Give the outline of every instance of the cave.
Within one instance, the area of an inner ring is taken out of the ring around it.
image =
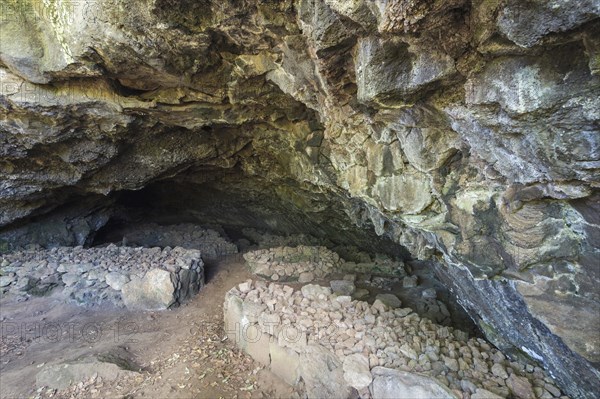
[[[512,399],[595,398],[600,395],[600,6],[598,1],[365,0],[211,1],[180,0],[64,2],[21,1],[1,4],[0,39],[0,397],[283,397]]]

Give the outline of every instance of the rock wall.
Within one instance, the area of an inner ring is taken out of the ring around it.
[[[267,250],[260,250],[247,252],[243,256],[251,272],[255,275],[275,281],[297,281],[303,283],[311,282],[315,279],[321,279],[329,275],[337,269],[340,270],[344,261],[338,254],[323,247],[297,246],[299,247],[278,247]]]
[[[289,286],[248,280],[226,293],[224,308],[225,328],[229,339],[289,384],[296,385],[303,382],[308,398],[424,398],[480,398],[491,399],[512,397],[522,399],[564,397],[549,376],[531,364],[508,360],[502,352],[492,348],[481,338],[471,338],[463,331],[438,325],[413,313],[411,309],[388,305],[378,299],[371,306],[366,302],[352,300],[350,296],[333,294],[330,288],[311,284],[295,289]]]
[[[599,388],[600,240],[599,214],[600,120],[600,4],[595,0],[564,1],[402,0],[201,1],[185,0],[52,2],[4,1],[0,23],[0,217],[2,248],[10,250],[14,237],[34,237],[51,242],[47,227],[31,227],[30,220],[78,197],[97,198],[88,212],[76,213],[84,223],[67,222],[78,230],[61,232],[64,239],[83,241],[107,220],[94,214],[113,200],[112,193],[151,186],[160,209],[187,209],[187,214],[220,224],[361,240],[366,247],[376,241],[354,232],[370,230],[408,249],[414,257],[439,261],[439,273],[491,337],[537,360],[557,378],[566,392],[575,397],[593,397]]]
[[[108,304],[135,310],[162,310],[181,303],[197,293],[204,285],[204,264],[201,258],[200,251],[181,248],[148,248],[118,247],[112,244],[103,248],[61,247],[45,250],[16,251],[9,254],[0,255],[0,294],[4,297],[10,296],[18,301],[26,300],[32,296],[43,296],[53,294],[57,291],[67,301],[80,305]]]
[[[216,231],[209,229],[204,229],[192,224],[164,225],[159,225],[155,223],[145,223],[129,225],[117,232],[123,237],[122,240],[129,246],[135,246],[154,247],[159,246],[180,247],[188,249],[195,249],[199,250],[204,261],[218,259],[230,255],[238,253],[238,247],[224,238]]]

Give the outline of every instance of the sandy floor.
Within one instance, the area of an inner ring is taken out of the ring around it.
[[[225,293],[236,284],[250,278],[240,256],[234,256],[207,267],[208,283],[201,293],[179,308],[161,312],[131,312],[109,308],[84,308],[64,303],[54,298],[34,298],[18,304],[9,298],[0,299],[0,322],[2,329],[0,344],[0,398],[50,397],[55,398],[83,397],[92,398],[248,398],[298,397],[292,389],[224,339],[222,306]],[[93,378],[61,391],[38,388],[35,383],[36,374],[45,366],[99,354],[105,356],[116,356],[142,370],[139,375],[123,377],[112,383]]]

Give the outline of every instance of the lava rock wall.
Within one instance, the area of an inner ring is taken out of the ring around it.
[[[404,0],[196,1],[184,0],[48,2],[4,0],[0,25],[0,226],[0,246],[10,250],[11,237],[39,237],[27,230],[27,218],[47,213],[74,198],[140,189],[158,181],[169,181],[204,197],[206,187],[217,187],[246,212],[248,226],[284,230],[296,225],[337,227],[323,233],[350,229],[340,220],[340,213],[360,229],[369,229],[406,247],[416,257],[440,262],[439,273],[489,334],[544,365],[573,397],[592,397],[598,390],[600,351],[599,228],[600,108],[600,3],[595,0],[564,1]],[[105,217],[84,223],[82,234],[96,229]],[[204,208],[204,217],[219,222],[227,219]],[[86,238],[69,231],[63,237]],[[282,218],[272,218],[274,208]]]

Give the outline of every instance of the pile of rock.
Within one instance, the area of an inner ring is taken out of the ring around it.
[[[235,244],[228,241],[217,232],[210,229],[205,229],[191,223],[172,225],[161,225],[154,223],[146,223],[148,224],[134,225],[123,232],[123,240],[128,245],[150,247],[161,246],[179,247],[191,249],[200,249],[204,260],[209,260],[217,259],[224,256],[238,253],[238,249]]]
[[[237,345],[293,386],[303,379],[308,397],[347,397],[354,396],[379,398],[394,397],[403,392],[412,397],[491,399],[512,397],[522,399],[563,397],[551,378],[539,367],[511,360],[484,340],[479,338],[470,338],[462,331],[438,325],[413,313],[410,308],[391,307],[401,305],[380,299],[370,305],[347,296],[332,294],[331,288],[305,284],[299,291],[288,286],[260,281],[248,281],[227,292],[224,308],[227,334]]]
[[[26,298],[31,295],[40,296],[59,289],[69,301],[85,305],[108,303],[133,309],[163,309],[180,302],[199,291],[204,284],[203,262],[200,251],[181,248],[146,248],[118,247],[113,244],[103,248],[61,247],[45,250],[35,250],[14,252],[0,256],[0,292]]]
[[[279,247],[248,252],[243,255],[252,273],[267,279],[275,281],[296,281],[305,283],[328,276],[333,272],[339,270],[344,261],[338,254],[322,246],[298,246],[296,247]]]

